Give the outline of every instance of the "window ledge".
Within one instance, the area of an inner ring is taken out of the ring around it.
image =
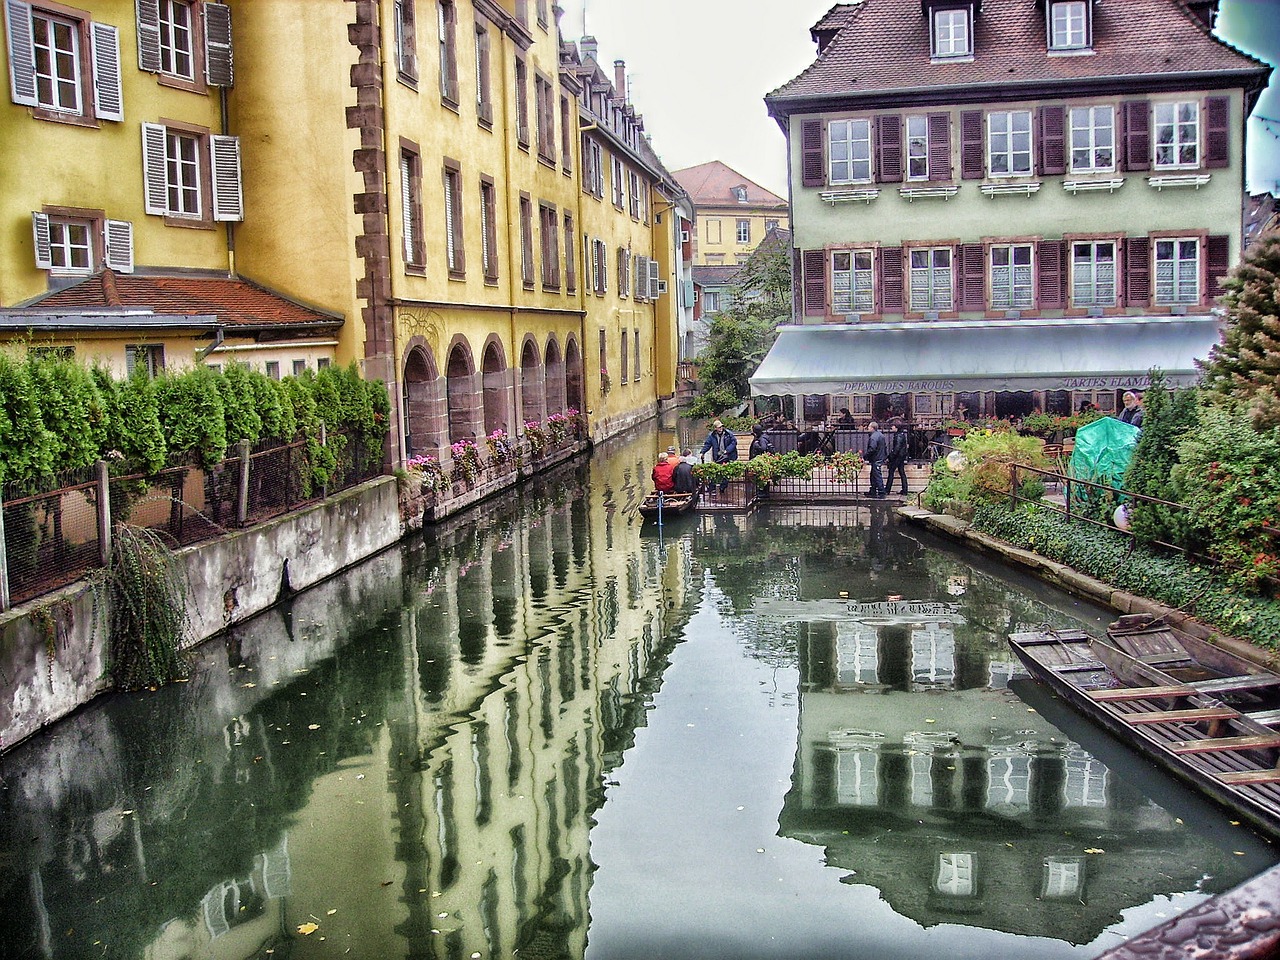
[[[868,203],[878,198],[881,191],[877,188],[860,188],[836,191],[825,191],[820,194],[822,201],[832,205],[843,202],[860,201]]]
[[[1111,193],[1123,186],[1127,179],[1122,177],[1099,180],[1064,180],[1062,184],[1065,191],[1074,194],[1081,192],[1105,191]]]
[[[960,189],[960,185],[947,185],[943,186],[929,186],[907,187],[900,188],[898,192],[901,197],[912,202],[917,199],[929,199],[940,198],[947,200],[956,195]]]
[[[1082,47],[1048,48],[1047,53],[1047,57],[1068,57],[1091,56],[1095,55],[1095,50],[1091,47],[1086,46]]]
[[[1147,179],[1148,186],[1158,190],[1177,187],[1192,187],[1198,190],[1202,186],[1208,184],[1211,179],[1211,174],[1187,174],[1152,176]]]
[[[1008,195],[1029,196],[1040,191],[1042,184],[1039,180],[1030,182],[1012,183],[985,183],[980,186],[980,191],[986,196],[990,197]]]

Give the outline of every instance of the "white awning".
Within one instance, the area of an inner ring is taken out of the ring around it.
[[[1161,369],[1169,386],[1190,386],[1199,379],[1194,360],[1206,358],[1219,339],[1219,319],[1213,316],[1167,316],[1155,317],[1083,318],[785,326],[750,381],[752,395],[770,395],[1127,389],[1148,387],[1152,368]]]

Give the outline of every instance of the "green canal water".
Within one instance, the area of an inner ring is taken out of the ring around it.
[[[1090,958],[1280,860],[1277,850],[1080,720],[1018,671],[1005,634],[1046,624],[1102,630],[1107,614],[901,525],[886,504],[696,516],[651,529],[635,516],[656,452],[675,438],[655,425],[599,447],[594,457],[436,528],[197,649],[190,681],[150,693],[104,698],[0,759],[0,956],[7,958],[623,958]]]

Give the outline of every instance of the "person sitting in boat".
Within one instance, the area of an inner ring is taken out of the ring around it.
[[[653,469],[652,474],[655,490],[661,493],[673,493],[675,489],[674,471],[676,464],[666,455],[661,455],[657,464]]]
[[[682,457],[674,466],[674,489],[677,494],[689,494],[695,492],[698,484],[693,472],[693,465],[695,461],[690,448],[684,448]]]

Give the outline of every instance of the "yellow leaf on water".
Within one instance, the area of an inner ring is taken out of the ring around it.
[[[308,727],[309,730],[316,730],[320,729],[320,724],[310,724]]]
[[[1106,850],[1099,848],[1087,848],[1084,852],[1087,854],[1104,854]]]
[[[297,925],[297,933],[304,935],[309,935],[315,932],[318,928],[318,924],[311,922],[308,922]]]

